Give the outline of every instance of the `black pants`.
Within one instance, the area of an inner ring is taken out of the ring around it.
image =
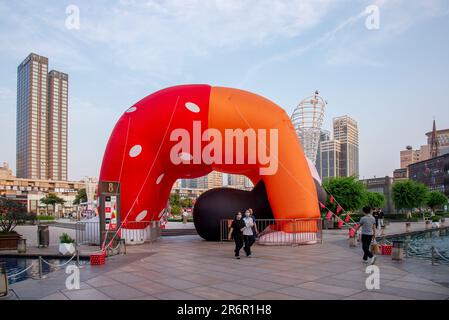
[[[368,235],[362,234],[361,238],[362,244],[362,248],[364,253],[363,258],[364,262],[365,261],[369,258],[372,258],[373,256],[373,255],[370,251],[370,247],[373,235]]]
[[[255,237],[252,235],[244,235],[243,238],[244,238],[244,242],[245,246],[244,245],[244,250],[247,256],[251,255],[251,247],[254,243],[255,241]]]
[[[234,236],[235,248],[235,256],[238,257],[241,250],[244,244],[243,236],[241,235],[237,235],[239,236]]]

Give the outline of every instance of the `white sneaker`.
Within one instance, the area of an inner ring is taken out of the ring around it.
[[[369,258],[369,264],[372,265],[374,264],[376,260],[376,256],[371,257],[373,258]]]
[[[368,262],[368,260],[362,260],[362,261],[363,264],[367,264]]]

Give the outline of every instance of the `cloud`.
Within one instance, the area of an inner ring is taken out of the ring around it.
[[[286,51],[277,53],[257,62],[246,71],[239,84],[244,85],[253,78],[264,68],[268,65],[286,61],[310,52],[322,54],[325,63],[332,66],[362,65],[372,67],[378,67],[383,66],[382,61],[378,61],[372,55],[372,50],[380,47],[404,33],[414,26],[436,17],[449,15],[449,4],[443,0],[415,1],[408,1],[400,0],[394,1],[378,0],[365,5],[375,5],[379,7],[381,25],[379,30],[369,30],[364,27],[366,17],[365,6],[361,5],[359,12],[341,21],[332,29],[310,42]]]

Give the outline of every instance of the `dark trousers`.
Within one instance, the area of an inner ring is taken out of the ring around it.
[[[235,255],[236,257],[239,256],[240,251],[242,248],[244,244],[243,236],[241,235],[237,235],[239,236],[234,236],[235,248]]]
[[[251,246],[254,244],[255,240],[254,236],[252,235],[244,235],[244,250],[247,256],[251,255]]]
[[[372,258],[373,256],[373,255],[370,251],[370,247],[373,235],[368,235],[362,234],[361,238],[362,244],[362,248],[364,253],[363,258],[364,262],[365,261],[369,258]]]

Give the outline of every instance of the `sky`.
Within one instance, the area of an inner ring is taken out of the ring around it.
[[[68,143],[69,179],[77,180],[87,176],[98,176],[104,150],[113,126],[124,111],[142,98],[160,89],[177,84],[199,83],[240,88],[269,98],[291,114],[300,100],[318,90],[328,102],[323,129],[332,129],[332,118],[346,114],[358,121],[360,152],[360,178],[391,175],[399,165],[399,151],[407,145],[417,148],[426,143],[425,133],[431,130],[433,118],[440,129],[449,128],[449,1],[443,0],[346,1],[341,0],[173,0],[19,1],[0,0],[0,162],[7,161],[15,173],[16,103],[17,66],[31,52],[49,57],[49,68],[69,73],[69,120]],[[374,5],[380,18],[375,17],[367,7]],[[79,11],[79,26],[75,18]]]

